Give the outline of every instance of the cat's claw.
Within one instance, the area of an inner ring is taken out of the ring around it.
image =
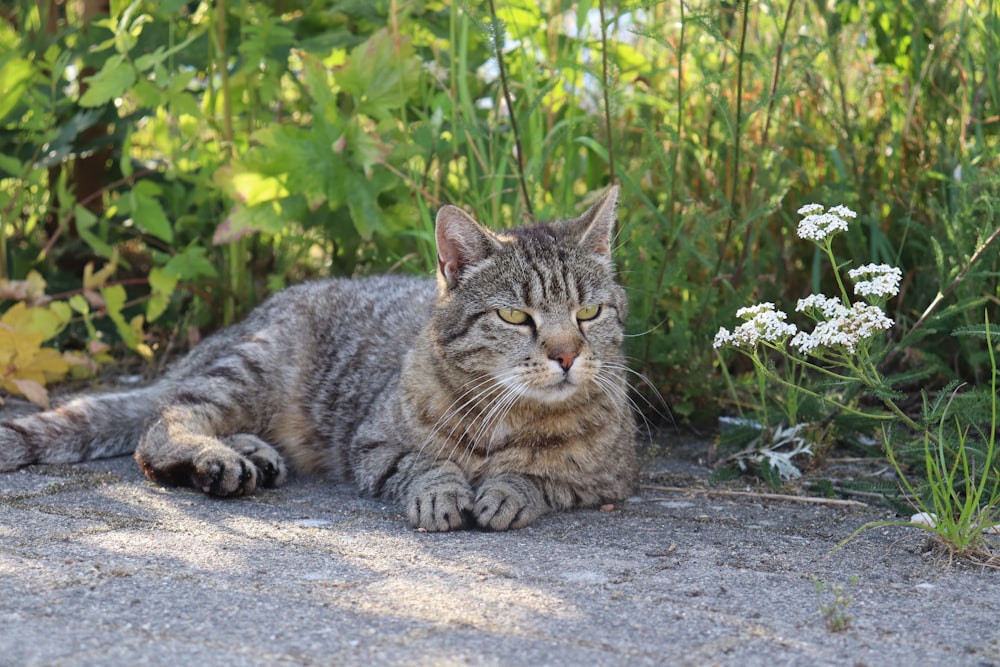
[[[410,496],[407,505],[407,512],[411,525],[420,530],[428,532],[443,532],[463,528],[465,524],[465,516],[473,507],[473,498],[471,488],[465,483],[454,482],[439,484]]]
[[[515,475],[505,475],[488,479],[480,485],[472,512],[478,525],[483,528],[498,531],[521,528],[529,524],[548,510],[539,489],[527,478]]]

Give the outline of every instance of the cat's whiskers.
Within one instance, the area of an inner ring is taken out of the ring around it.
[[[498,376],[490,374],[474,378],[465,384],[472,385],[456,398],[439,418],[420,446],[420,452],[436,437],[447,423],[452,422],[452,427],[444,438],[456,440],[448,456],[449,460],[453,458],[459,445],[468,433],[472,423],[468,424],[463,432],[458,438],[454,438],[456,430],[462,423],[461,416],[468,412],[468,408],[477,408],[477,413],[482,411],[478,409],[481,404],[490,405],[494,399],[491,395],[499,391],[501,395],[505,392],[505,385],[497,381],[497,377],[504,378],[508,375],[513,375],[516,371],[507,371]],[[460,405],[456,406],[461,400],[473,392],[478,392]],[[480,389],[485,385],[489,385],[484,389]],[[470,420],[473,424],[476,420]]]
[[[618,414],[619,418],[627,418],[625,413],[628,409],[625,404],[631,407],[632,411],[640,416],[643,421],[647,435],[651,440],[652,436],[651,425],[636,402],[629,394],[628,389],[620,384],[621,378],[614,375],[610,371],[595,376],[595,382],[608,397],[612,406]]]
[[[469,460],[486,428],[494,419],[499,406],[509,403],[513,405],[520,397],[524,395],[525,391],[519,384],[510,385],[498,379],[501,378],[505,380],[510,377],[516,377],[520,376],[520,370],[516,368],[509,370],[498,376],[497,386],[503,390],[499,395],[491,399],[485,410],[480,412],[477,419],[470,421],[460,438],[456,441],[455,448],[463,441],[467,441],[465,457]],[[487,455],[493,441],[489,440],[487,444]],[[497,428],[502,423],[502,419],[497,424]]]
[[[492,378],[489,374],[470,379],[463,387],[468,386],[465,390],[454,399],[438,418],[420,446],[419,451],[422,452],[426,447],[439,433],[446,424],[453,421],[469,407],[478,405],[482,398],[497,390],[496,386],[491,383]],[[451,438],[454,434],[456,428],[453,424],[446,437]],[[459,405],[470,393],[472,396]]]
[[[497,434],[498,429],[505,423],[509,414],[520,398],[527,394],[527,390],[523,388],[513,394],[513,396],[507,402],[507,407],[499,415],[493,427],[487,446],[486,456],[488,456],[493,445],[498,439]]]
[[[653,392],[665,412],[661,412],[655,404],[634,386],[632,388],[642,399],[645,404],[659,417],[667,421],[674,422],[673,417],[667,404],[655,385],[648,377],[623,363],[609,362],[604,362],[607,367],[613,369],[623,371],[636,377],[647,387]],[[637,412],[641,412],[638,408],[637,404],[633,401],[633,405],[636,406]]]
[[[481,441],[487,430],[492,427],[492,431],[486,440],[486,451],[484,456],[488,456],[497,437],[498,430],[504,423],[509,412],[528,391],[523,385],[506,386],[506,391],[492,404],[477,426],[474,436],[470,441],[468,452],[468,457],[475,450],[477,442]]]

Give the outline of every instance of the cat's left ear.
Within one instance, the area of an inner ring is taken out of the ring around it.
[[[578,236],[578,244],[594,253],[602,255],[610,259],[611,255],[611,247],[616,225],[616,211],[618,202],[619,190],[619,185],[611,185],[595,204],[578,218],[572,222],[572,229]]]
[[[450,205],[445,205],[438,212],[436,219],[436,236],[439,271],[447,287],[451,288],[457,285],[462,273],[469,267],[487,258],[499,245],[491,233],[460,208]]]

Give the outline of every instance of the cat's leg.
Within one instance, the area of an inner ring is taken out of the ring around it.
[[[389,498],[401,504],[412,527],[430,532],[440,532],[464,528],[467,516],[473,507],[473,490],[464,472],[452,461],[436,459],[421,452],[407,449],[391,441],[376,438],[368,439],[361,437],[351,450],[351,468],[359,490],[368,495]]]
[[[287,474],[285,463],[276,449],[255,435],[244,433],[222,436],[215,435],[227,421],[219,412],[219,406],[212,404],[188,408],[175,406],[164,410],[161,415],[143,434],[136,452],[136,459],[148,478],[165,484],[194,487],[212,495],[225,497],[249,494],[258,488],[279,486],[285,481]]]

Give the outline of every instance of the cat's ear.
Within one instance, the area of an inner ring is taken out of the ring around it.
[[[490,233],[460,208],[450,205],[444,205],[438,212],[436,219],[436,237],[439,271],[447,287],[454,287],[465,269],[482,261],[497,248],[498,243]]]
[[[579,217],[568,223],[570,233],[576,236],[579,245],[593,252],[604,256],[610,259],[612,242],[616,226],[616,212],[618,201],[619,189],[618,185],[612,185],[605,192],[598,201]]]

